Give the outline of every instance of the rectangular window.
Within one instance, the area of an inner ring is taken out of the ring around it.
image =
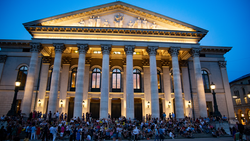
[[[235,100],[237,105],[240,105],[241,103],[241,102],[240,98],[236,99]]]
[[[247,97],[244,97],[245,102],[247,105],[248,101]]]
[[[137,74],[137,89],[140,89],[140,75]]]
[[[96,81],[96,77],[94,73],[92,76],[92,88],[95,88]]]
[[[97,78],[96,83],[97,81],[96,85],[96,88],[100,88],[100,73],[97,73]]]
[[[101,54],[101,51],[93,51],[94,54]]]
[[[113,74],[113,80],[112,84],[113,82],[112,87],[114,89],[116,89],[116,74]]]
[[[122,75],[118,74],[117,74],[117,89],[120,89],[120,80],[121,82],[120,77]]]
[[[76,73],[73,73],[72,78],[72,82],[71,80],[72,84],[71,82],[71,88],[75,88],[76,77]]]
[[[113,54],[121,54],[121,52],[115,51],[114,50]]]
[[[133,85],[134,89],[136,89],[136,74],[133,74],[133,83],[134,87]]]

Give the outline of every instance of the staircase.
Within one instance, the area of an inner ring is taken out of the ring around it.
[[[228,135],[232,135],[231,134],[229,127],[229,123],[228,122],[224,122],[222,123],[216,122],[216,127],[215,125],[216,129],[223,127],[223,128]]]

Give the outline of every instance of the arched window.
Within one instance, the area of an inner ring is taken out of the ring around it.
[[[19,69],[17,77],[17,81],[21,82],[19,89],[22,90],[24,90],[27,76],[28,71],[28,67],[26,66],[21,66]]]
[[[98,68],[94,68],[92,72],[92,80],[91,91],[98,92],[100,92],[101,82],[101,70]]]
[[[72,69],[71,77],[70,86],[70,91],[75,91],[76,85],[77,71],[77,67],[76,67]]]
[[[50,90],[52,75],[53,71],[53,67],[52,66],[49,70],[48,78],[47,82],[47,86],[46,90],[50,91],[48,90]]]
[[[210,93],[211,92],[210,88],[210,84],[208,74],[208,72],[204,70],[202,70],[202,75],[203,81],[205,92],[206,93]]]
[[[161,89],[161,75],[159,70],[157,70],[157,74],[158,88],[158,92],[162,92]]]
[[[141,71],[138,69],[134,69],[133,72],[133,78],[134,92],[141,92],[141,80],[140,82],[141,78]]]
[[[115,92],[121,92],[121,73],[120,69],[113,69],[112,74],[112,91]]]
[[[237,96],[237,98],[241,97],[239,95],[239,91],[237,90],[235,91],[234,92],[234,96]]]

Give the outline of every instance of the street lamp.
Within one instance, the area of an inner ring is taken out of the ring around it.
[[[213,114],[214,117],[222,117],[220,112],[219,112],[217,103],[216,98],[216,93],[214,92],[215,88],[215,85],[212,81],[212,85],[211,83],[210,88],[214,91],[212,92],[213,96],[214,106],[214,110],[215,110]]]
[[[248,96],[249,99],[250,97],[250,91],[247,96]]]
[[[8,111],[7,116],[15,116],[16,114],[16,106],[17,108],[16,103],[17,95],[21,82],[17,81],[15,83],[15,92],[13,100],[11,107],[12,108]]]
[[[148,100],[147,106],[148,104],[148,109],[150,106],[150,102]]]
[[[83,108],[85,104],[85,101],[82,102]]]

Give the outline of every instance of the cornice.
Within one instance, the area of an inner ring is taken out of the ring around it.
[[[102,12],[104,12],[112,10],[124,10],[138,15],[139,16],[152,19],[155,20],[174,26],[176,26],[185,29],[195,31],[202,32],[206,34],[208,31],[204,29],[194,26],[178,20],[159,14],[142,8],[132,5],[123,2],[117,1],[119,2],[115,2],[102,5],[84,9],[55,16],[26,23],[23,24],[24,26],[37,25],[53,24],[67,20],[70,20],[75,18],[79,18],[85,16],[90,16],[94,15],[99,14]]]
[[[200,39],[206,35],[204,34],[199,32],[187,31],[166,30],[162,30],[146,29],[126,28],[114,28],[106,27],[108,28],[102,27],[83,27],[63,26],[26,26],[27,31],[28,31],[33,35],[34,31],[36,33],[86,33],[105,34],[121,34],[130,35],[128,34],[135,35],[145,35],[164,36],[168,36],[183,37],[198,38]]]
[[[201,46],[201,53],[223,53],[223,54],[228,52],[233,48],[231,47],[225,47],[211,46]]]
[[[30,44],[31,40],[0,40],[0,46],[16,45],[20,46],[18,45],[30,46]]]

